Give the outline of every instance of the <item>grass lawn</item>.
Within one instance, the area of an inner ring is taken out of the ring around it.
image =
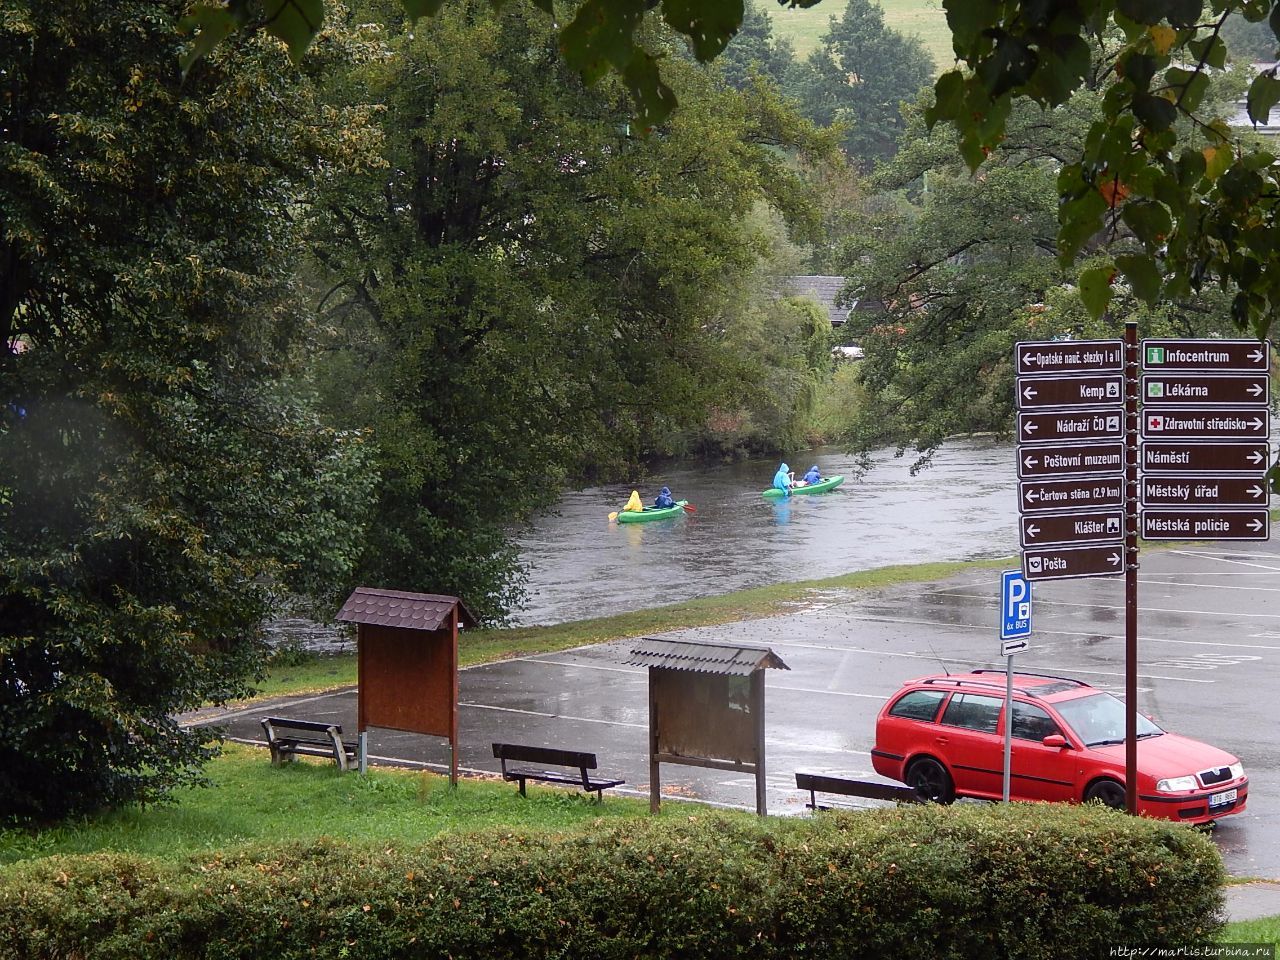
[[[1219,941],[1220,943],[1249,944],[1272,944],[1280,946],[1280,915],[1256,920],[1229,923]]]
[[[954,62],[950,32],[940,0],[878,0],[884,11],[886,24],[901,33],[920,36],[940,73]],[[760,4],[771,18],[775,37],[792,39],[797,56],[802,59],[818,46],[819,39],[827,30],[830,17],[843,17],[845,5],[841,0],[823,0],[814,7],[789,9],[769,2]]]
[[[467,778],[453,791],[446,777],[431,773],[380,768],[364,776],[339,774],[333,764],[301,761],[279,768],[271,767],[267,751],[228,743],[222,756],[206,767],[213,787],[177,790],[172,803],[144,809],[132,808],[43,830],[0,830],[0,864],[57,854],[82,854],[101,851],[125,852],[172,860],[257,840],[304,840],[324,836],[403,843],[419,842],[438,834],[496,826],[558,828],[601,817],[648,816],[648,801],[609,796],[600,804],[585,793],[528,786],[529,797],[521,799],[514,784]]]
[[[517,656],[553,652],[596,643],[781,614],[820,595],[823,591],[882,588],[906,582],[927,582],[974,570],[1010,568],[1017,565],[1016,557],[985,560],[894,566],[823,579],[778,584],[646,610],[549,626],[467,631],[460,638],[460,659],[463,666],[496,661]],[[272,668],[258,690],[261,697],[306,693],[356,684],[355,654],[309,658]]]

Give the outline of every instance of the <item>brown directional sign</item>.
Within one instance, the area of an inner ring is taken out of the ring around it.
[[[1025,446],[1018,449],[1018,474],[1020,479],[1067,477],[1084,476],[1094,474],[1119,474],[1125,469],[1126,453],[1123,441],[1115,442]]]
[[[1264,408],[1222,409],[1190,407],[1178,409],[1145,409],[1142,418],[1142,438],[1147,439],[1184,439],[1223,440],[1264,439],[1269,436],[1269,411]]]
[[[1115,407],[1083,412],[1054,412],[1022,413],[1018,415],[1018,440],[1020,444],[1047,442],[1060,442],[1066,440],[1103,440],[1123,437],[1123,408]]]
[[[1022,546],[1027,548],[1054,545],[1118,540],[1124,537],[1124,515],[1122,510],[1090,511],[1074,513],[1050,513],[1023,516],[1020,523]]]
[[[1121,475],[1108,477],[1056,480],[1034,480],[1019,482],[1019,503],[1022,514],[1030,514],[1067,509],[1113,507],[1123,506],[1124,500],[1124,481]]]
[[[1028,375],[1124,372],[1124,346],[1121,340],[1018,342],[1015,347],[1016,371],[1018,375]]]
[[[1141,463],[1144,473],[1177,474],[1211,473],[1262,476],[1270,466],[1270,453],[1268,442],[1238,442],[1204,443],[1183,441],[1177,442],[1163,442],[1149,441],[1142,444]]]
[[[1141,482],[1141,502],[1144,507],[1179,506],[1202,506],[1235,507],[1266,506],[1269,502],[1269,488],[1263,478],[1189,477],[1145,475]]]
[[[1123,540],[1108,544],[1078,547],[1067,546],[1024,550],[1023,555],[1023,569],[1027,580],[1041,580],[1123,575],[1125,551]]]
[[[1017,380],[1017,401],[1019,409],[1028,410],[1055,407],[1092,407],[1118,404],[1124,401],[1123,377],[1119,375],[1103,376],[1069,376],[1023,377]]]
[[[1172,340],[1150,339],[1141,342],[1142,368],[1144,372],[1183,371],[1201,372],[1228,371],[1267,372],[1269,356],[1269,341],[1247,340]]]
[[[1141,535],[1147,540],[1223,540],[1266,541],[1269,533],[1269,513],[1268,509],[1226,510],[1185,508],[1187,509],[1147,509],[1142,512]]]
[[[1164,375],[1146,375],[1142,377],[1142,398],[1146,408],[1180,405],[1218,405],[1241,406],[1251,404],[1267,406],[1269,402],[1269,377],[1265,374],[1211,375],[1168,374]]]

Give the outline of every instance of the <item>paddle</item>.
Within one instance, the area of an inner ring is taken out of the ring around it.
[[[608,515],[608,519],[610,522],[614,522],[618,516],[618,512],[610,512]]]
[[[691,514],[696,513],[696,509],[690,504],[686,504],[682,506],[685,513]]]

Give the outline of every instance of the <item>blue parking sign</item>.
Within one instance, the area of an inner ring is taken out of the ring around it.
[[[1002,572],[1001,593],[1002,620],[1000,639],[1005,640],[1029,637],[1031,631],[1031,586],[1020,570]]]

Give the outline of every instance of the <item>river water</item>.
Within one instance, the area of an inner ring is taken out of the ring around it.
[[[778,461],[748,461],[722,466],[681,466],[631,484],[602,486],[566,493],[555,511],[538,519],[519,540],[523,559],[531,569],[528,603],[513,618],[518,624],[546,624],[606,615],[775,583],[826,577],[883,566],[1011,555],[1017,551],[1016,465],[1012,446],[984,438],[950,441],[926,468],[911,476],[912,455],[896,459],[890,450],[873,457],[873,468],[857,479],[857,459],[834,449],[810,452],[789,463],[798,477],[815,462],[825,475],[846,474],[845,484],[830,493],[773,501],[760,496],[777,469]],[[608,514],[621,508],[634,486],[649,504],[664,483],[677,499],[687,499],[697,512],[671,520],[637,524],[610,523]]]

